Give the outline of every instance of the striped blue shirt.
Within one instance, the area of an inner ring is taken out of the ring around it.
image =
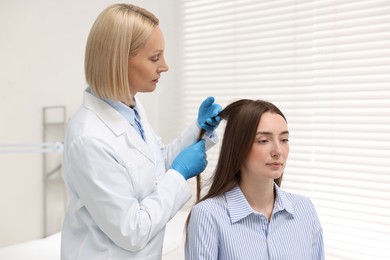
[[[276,197],[270,223],[264,215],[254,212],[238,186],[220,196],[203,201],[193,207],[188,228],[188,234],[185,253],[187,260],[218,260],[252,260],[256,259],[289,260],[324,259],[324,246],[321,226],[313,204],[308,198],[283,191],[275,184]]]

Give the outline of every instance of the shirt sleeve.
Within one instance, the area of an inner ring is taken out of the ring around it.
[[[307,213],[308,215],[310,211],[311,212],[311,216],[313,216],[313,248],[312,252],[313,254],[312,259],[315,260],[324,260],[325,258],[324,245],[323,236],[323,232],[321,224],[313,202],[309,199],[310,206],[309,207]]]
[[[215,220],[210,213],[199,205],[197,205],[192,208],[188,225],[187,239],[185,249],[185,260],[214,260],[218,259],[218,235],[217,228]]]
[[[313,241],[313,260],[324,260],[325,258],[324,245],[322,228],[320,228],[315,235]]]

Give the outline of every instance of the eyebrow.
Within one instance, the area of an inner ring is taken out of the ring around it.
[[[260,131],[255,134],[257,135],[268,135],[272,136],[273,134],[272,132],[264,131]],[[284,131],[279,134],[280,135],[290,134],[289,133],[289,131]]]
[[[153,54],[157,54],[162,53],[165,51],[162,49],[158,49],[156,50],[155,50],[151,53]]]

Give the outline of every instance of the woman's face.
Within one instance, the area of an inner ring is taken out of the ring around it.
[[[164,50],[165,44],[163,35],[159,27],[156,27],[152,32],[145,45],[136,55],[129,58],[128,70],[128,74],[130,90],[132,95],[135,96],[137,92],[150,92],[154,91],[158,82],[161,73],[168,71],[168,66],[165,62],[164,55]]]
[[[242,178],[248,178],[260,180],[272,180],[279,178],[282,174],[284,170],[289,152],[289,145],[288,141],[289,135],[287,124],[283,117],[275,113],[265,112],[261,117],[254,142],[250,151],[241,169]]]

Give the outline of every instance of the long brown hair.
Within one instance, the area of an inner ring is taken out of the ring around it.
[[[241,99],[228,105],[221,111],[219,115],[222,119],[227,121],[223,137],[217,165],[213,174],[210,188],[204,197],[197,199],[197,204],[201,201],[221,195],[238,185],[241,177],[240,169],[250,151],[253,144],[261,117],[266,112],[275,113],[283,117],[287,123],[287,121],[281,110],[271,103],[266,101],[260,100]],[[281,187],[282,178],[283,174],[280,178],[274,180],[277,185]],[[186,225],[188,228],[189,214]],[[199,189],[198,193],[201,194]]]

